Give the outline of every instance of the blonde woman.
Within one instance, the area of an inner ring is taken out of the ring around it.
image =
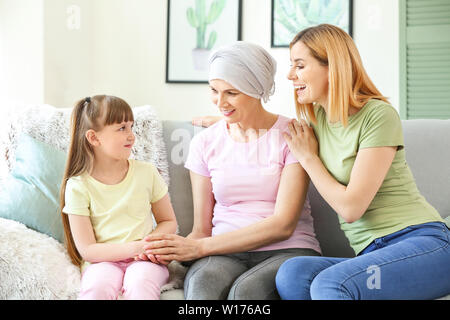
[[[338,215],[342,228],[357,256],[353,258],[297,257],[286,261],[279,269],[276,279],[279,294],[284,299],[435,299],[450,293],[450,278],[447,273],[450,260],[449,231],[439,214],[418,191],[412,174],[406,162],[401,123],[397,112],[376,88],[364,70],[357,48],[349,35],[337,27],[325,24],[303,30],[293,40],[290,45],[291,69],[288,76],[294,86],[298,115],[309,120],[311,128],[305,120],[293,121],[289,126],[289,134],[284,135],[290,149],[310,177],[318,191]]]

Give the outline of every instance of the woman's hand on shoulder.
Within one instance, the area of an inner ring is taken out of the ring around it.
[[[192,125],[197,126],[205,127],[206,128],[211,126],[222,119],[222,117],[220,116],[202,116],[200,117],[194,117],[192,120]]]
[[[292,153],[304,167],[307,160],[317,156],[319,152],[318,142],[313,130],[306,122],[306,121],[302,119],[299,121],[293,120],[288,124],[289,134],[283,132],[283,136],[288,145],[289,148]]]

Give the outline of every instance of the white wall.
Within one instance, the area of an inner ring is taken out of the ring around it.
[[[354,40],[357,45],[367,72],[382,94],[388,97],[392,105],[399,111],[399,0],[354,0]]]
[[[43,0],[22,0],[18,1],[10,0],[0,0],[0,103],[16,102],[17,103],[43,103],[44,99],[44,73],[43,56],[44,52],[43,45]]]
[[[166,49],[167,1],[155,0],[134,0],[130,1],[116,0],[96,0],[94,6],[95,24],[96,22],[94,50],[95,71],[94,76],[95,90],[100,93],[106,93],[120,96],[133,105],[151,104],[158,108],[158,114],[163,119],[189,120],[192,116],[208,113],[213,110],[210,106],[207,85],[203,84],[165,84]]]
[[[16,26],[14,31],[0,32],[0,45],[18,35],[26,46],[40,48],[24,53],[24,60],[29,60],[32,65],[29,71],[18,69],[21,78],[31,71],[32,77],[44,80],[34,86],[29,81],[23,85],[17,82],[18,77],[9,72],[0,79],[13,78],[9,95],[21,99],[20,92],[25,91],[33,102],[43,102],[62,107],[72,106],[77,99],[94,94],[110,94],[122,97],[133,106],[147,104],[155,105],[162,119],[189,120],[194,116],[219,113],[209,100],[209,93],[207,84],[165,84],[167,7],[167,0],[0,0],[0,25]],[[390,97],[394,106],[398,107],[398,0],[354,0],[354,38],[369,74],[384,95]],[[243,0],[243,40],[259,44],[267,49],[278,61],[278,71],[276,77],[276,93],[266,105],[267,110],[295,117],[292,88],[286,77],[289,65],[289,51],[284,48],[270,48],[270,38],[271,0]],[[23,20],[34,10],[43,13],[33,20],[34,24],[23,32],[12,22],[19,15]],[[74,16],[66,11],[71,4],[80,7],[80,28],[69,28],[67,23]],[[0,66],[6,66],[2,55],[0,59]],[[2,10],[7,4],[8,11]],[[10,18],[5,23],[4,17]]]
[[[74,1],[68,0],[44,0],[44,61],[45,77],[44,98],[46,103],[59,107],[73,106],[76,100],[94,93],[93,84],[93,74],[95,69],[92,43],[94,39],[93,35],[94,25],[91,20],[92,0],[76,0],[76,6],[72,7]],[[78,18],[77,13],[78,9],[82,14]]]

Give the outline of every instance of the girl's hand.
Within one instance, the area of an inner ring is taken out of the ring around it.
[[[201,239],[192,239],[173,234],[155,234],[153,235],[149,235],[143,239],[149,243],[144,248],[146,255],[154,255],[158,261],[169,261],[173,260],[182,261],[188,261],[197,259],[202,257]]]
[[[136,261],[149,261],[153,263],[158,264],[168,265],[171,262],[158,259],[152,254],[147,254],[145,253],[143,248],[147,245],[147,243],[144,239],[138,242],[140,245],[141,250],[139,251],[144,251],[133,258]]]
[[[200,117],[194,117],[192,120],[192,124],[195,126],[208,127],[214,124],[222,119],[222,117],[220,116],[204,116]]]
[[[305,120],[301,119],[300,122],[296,120],[292,120],[289,124],[288,127],[290,134],[284,133],[283,132],[283,136],[286,141],[288,145],[290,150],[302,165],[308,160],[318,155],[318,142],[315,136],[313,129],[309,127]]]
[[[149,261],[153,263],[158,264],[168,265],[171,262],[169,261],[161,260],[156,258],[154,255],[150,254],[146,255],[145,253],[141,253],[141,254],[135,257],[134,260],[137,261]]]

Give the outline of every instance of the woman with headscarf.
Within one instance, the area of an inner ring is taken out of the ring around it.
[[[313,229],[313,225],[307,193],[309,178],[299,163],[293,156],[283,138],[283,133],[288,131],[289,118],[268,112],[263,108],[262,101],[267,102],[274,91],[274,77],[276,70],[276,62],[262,47],[244,42],[238,42],[220,49],[210,57],[209,81],[212,100],[220,110],[225,118],[195,136],[191,142],[188,158],[185,165],[190,171],[194,203],[194,224],[192,232],[185,238],[177,235],[157,235],[149,237],[150,254],[163,261],[193,261],[185,278],[184,289],[186,299],[279,299],[275,283],[275,275],[280,265],[287,259],[298,256],[319,256],[321,251]]]

